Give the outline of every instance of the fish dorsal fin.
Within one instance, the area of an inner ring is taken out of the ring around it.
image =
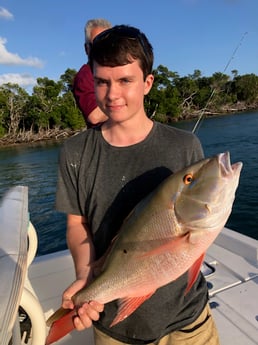
[[[111,327],[122,321],[134,312],[140,305],[151,297],[155,292],[156,291],[153,291],[147,295],[143,296],[135,297],[130,297],[124,298],[119,300],[119,306],[117,314],[110,326]]]
[[[188,271],[188,283],[187,287],[185,291],[185,295],[188,293],[195,282],[199,274],[203,261],[204,261],[205,253],[203,253],[195,262],[190,268]]]

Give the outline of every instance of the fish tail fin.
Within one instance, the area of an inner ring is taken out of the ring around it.
[[[153,295],[155,291],[154,291],[149,294],[144,296],[134,297],[122,298],[124,299],[119,300],[119,306],[118,311],[116,316],[110,325],[110,327],[112,327],[122,321],[134,312],[142,303],[148,299]]]
[[[48,335],[46,339],[45,345],[49,345],[57,341],[72,331],[75,327],[74,328],[73,318],[76,314],[75,309],[72,310],[70,309],[59,308],[47,321],[47,325],[51,327],[50,328]]]
[[[185,291],[185,295],[188,293],[195,282],[198,276],[201,269],[202,264],[204,260],[205,254],[204,252],[195,262],[190,268],[188,272],[188,283],[187,287]]]

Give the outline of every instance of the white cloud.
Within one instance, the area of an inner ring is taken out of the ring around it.
[[[0,37],[0,64],[9,65],[22,65],[40,68],[44,66],[43,61],[35,57],[22,58],[17,54],[8,52],[5,46],[7,42],[6,38]]]
[[[14,17],[12,13],[11,13],[6,9],[2,7],[0,7],[0,18],[1,18],[9,20],[13,19],[13,17]]]
[[[0,75],[0,85],[8,83],[15,84],[17,84],[22,87],[26,87],[35,85],[37,82],[37,80],[35,78],[28,74],[8,73],[10,74],[6,74]]]

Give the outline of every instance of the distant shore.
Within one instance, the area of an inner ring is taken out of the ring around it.
[[[82,131],[83,129],[77,131],[73,131],[69,129],[61,129],[63,130],[51,129],[53,130],[43,131],[39,133],[30,133],[32,132],[19,133],[16,135],[5,135],[4,137],[0,138],[0,148],[3,147],[7,147],[19,145],[24,144],[36,144],[41,142],[60,141],[61,141]]]
[[[51,129],[46,131],[42,131],[38,133],[34,133],[30,131],[24,132],[20,132],[15,135],[6,135],[0,138],[0,147],[6,147],[19,145],[24,144],[30,144],[42,142],[57,141],[61,141],[82,131],[86,130],[86,127],[76,131],[69,129]],[[217,111],[211,111],[207,110],[199,111],[192,111],[187,114],[182,115],[180,118],[167,121],[170,123],[188,120],[192,120],[193,121],[198,119],[201,113],[205,118],[209,117],[234,114],[245,112],[254,111],[258,109],[258,105],[256,104],[247,106],[244,104],[238,104],[234,107],[224,107]]]

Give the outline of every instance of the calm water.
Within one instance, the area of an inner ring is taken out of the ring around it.
[[[0,198],[11,187],[15,185],[27,185],[29,189],[29,208],[31,220],[37,231],[39,239],[38,256],[66,248],[65,237],[65,216],[54,210],[55,189],[57,174],[58,155],[60,144],[56,143],[46,143],[39,145],[30,145],[8,148],[0,148]],[[229,150],[232,162],[242,161],[244,165],[232,213],[228,221],[227,226],[237,231],[258,239],[258,202],[257,198],[258,184],[258,112],[253,112],[205,119],[197,133],[202,143],[206,156]],[[191,122],[182,122],[176,126],[191,130],[195,124]]]

